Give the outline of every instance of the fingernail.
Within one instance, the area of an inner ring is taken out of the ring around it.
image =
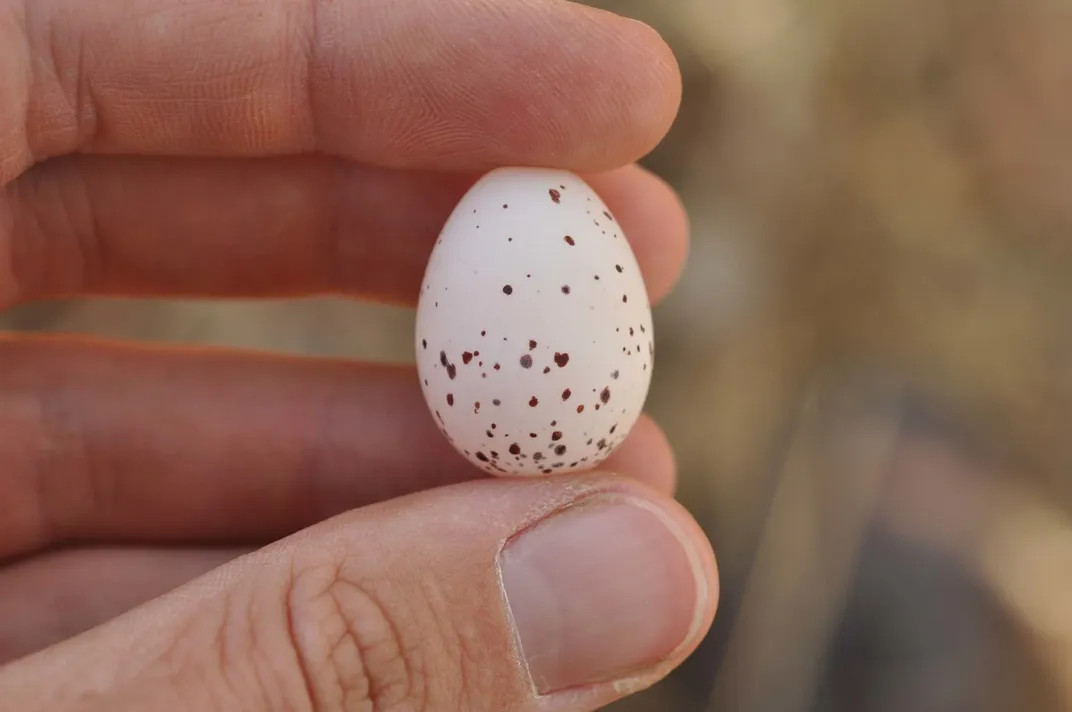
[[[636,676],[661,662],[694,635],[706,595],[706,582],[699,556],[678,532],[669,516],[646,502],[619,498],[588,501],[555,514],[509,541],[500,558],[502,580],[520,647],[537,692],[546,694],[578,686]]]

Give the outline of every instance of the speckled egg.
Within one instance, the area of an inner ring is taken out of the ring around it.
[[[420,294],[416,325],[417,368],[423,391],[435,422],[454,447],[485,472],[498,475],[535,475],[587,470],[599,464],[624,440],[642,412],[651,379],[654,352],[651,308],[637,261],[616,220],[595,192],[579,176],[563,171],[528,168],[503,168],[488,173],[463,197],[445,225],[431,255]]]

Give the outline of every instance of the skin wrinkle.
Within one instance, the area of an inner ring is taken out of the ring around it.
[[[84,183],[76,172],[64,169],[61,163],[59,175],[54,172],[31,171],[9,185],[0,195],[12,207],[11,236],[11,271],[15,302],[24,296],[39,293],[44,285],[51,285],[52,294],[59,296],[76,292],[99,275],[105,262],[104,246],[99,234],[100,228]],[[33,209],[34,206],[48,206],[48,209]],[[60,255],[64,259],[55,259],[53,255]]]
[[[15,238],[14,217],[11,204],[5,191],[0,187],[0,306],[16,302],[19,297],[19,288],[16,276],[16,252],[17,242]],[[2,175],[2,156],[0,156],[0,175]]]
[[[6,97],[0,104],[0,189],[33,162],[32,147],[28,141],[31,118],[29,102],[29,85],[32,71],[28,38],[25,31],[26,21],[26,0],[0,0],[0,46],[5,48],[4,62],[0,62],[0,96]]]
[[[439,633],[436,638],[442,654],[424,654],[430,660],[450,660],[456,667],[452,678],[441,675],[436,679],[453,682],[449,686],[441,684],[440,689],[447,688],[445,694],[452,704],[441,704],[445,708],[463,710],[477,708],[472,700],[480,700],[482,691],[491,690],[495,684],[480,672],[487,670],[480,659],[479,650],[482,643],[480,632],[471,627],[466,628],[449,614],[450,606],[436,576],[421,577],[419,584],[423,600],[428,601],[427,610],[431,612],[427,624],[435,626]],[[424,685],[420,699],[425,706],[417,709],[431,709],[429,685]]]
[[[0,419],[10,437],[0,440],[0,491],[9,492],[12,501],[20,504],[21,515],[11,515],[6,523],[16,522],[0,541],[0,562],[8,555],[20,553],[28,543],[41,541],[61,543],[67,536],[65,523],[78,519],[77,512],[96,507],[107,488],[86,478],[72,477],[74,473],[88,473],[88,450],[79,425],[59,399],[47,399],[43,394],[27,393],[17,389],[5,389],[0,401]]]
[[[30,165],[70,150],[78,150],[92,141],[97,131],[96,113],[88,83],[90,79],[85,72],[85,45],[80,34],[70,32],[63,19],[52,12],[48,2],[24,0],[26,19],[23,29],[24,40],[30,49],[30,80],[26,88],[27,104],[26,142],[31,149],[32,157]]]
[[[363,704],[374,710],[396,709],[411,698],[410,667],[403,650],[400,630],[373,588],[346,576],[343,555],[333,565],[322,561],[307,563],[304,572],[298,570],[285,596],[292,649],[297,652],[297,660],[313,709],[356,708]],[[326,627],[335,624],[340,627],[337,640],[328,639]],[[344,658],[339,653],[348,647],[350,654]]]
[[[324,41],[322,33],[321,18],[323,4],[332,2],[335,0],[305,0],[309,3],[308,25],[305,35],[304,49],[299,82],[305,93],[304,108],[307,113],[306,121],[311,127],[311,145],[309,150],[316,152],[323,152],[322,130],[319,118],[324,113],[318,98],[320,84],[316,79],[317,69],[326,65],[321,52]]]

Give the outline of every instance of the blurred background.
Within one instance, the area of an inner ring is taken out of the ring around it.
[[[645,163],[681,190],[693,220],[694,248],[681,288],[656,312],[659,355],[650,405],[680,455],[681,500],[698,516],[719,551],[724,593],[715,630],[688,663],[664,683],[613,708],[619,712],[975,712],[1072,710],[1072,436],[1072,279],[1072,1],[1042,0],[605,0],[600,6],[651,22],[675,48],[686,76],[683,112],[671,136]],[[282,304],[106,302],[40,305],[5,316],[4,326],[399,361],[412,357],[411,311],[321,300]]]

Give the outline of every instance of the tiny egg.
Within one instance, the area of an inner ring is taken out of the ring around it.
[[[559,169],[500,168],[484,175],[459,202],[442,230],[429,258],[418,302],[415,339],[418,376],[426,402],[444,436],[475,466],[490,474],[504,476],[538,476],[596,468],[623,442],[642,412],[651,382],[654,349],[651,307],[636,259],[617,221],[595,191],[577,175]],[[501,432],[527,435],[503,446]],[[493,368],[482,368],[468,354],[478,353]],[[493,408],[472,407],[476,403],[492,403]]]

